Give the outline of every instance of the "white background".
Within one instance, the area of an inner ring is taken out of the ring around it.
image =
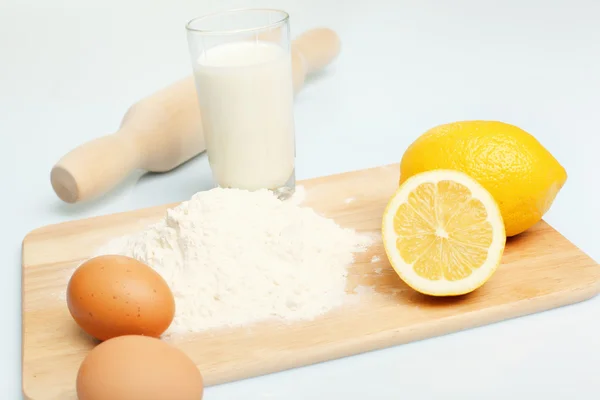
[[[535,135],[567,169],[570,177],[546,219],[591,256],[600,261],[599,235],[600,111],[600,1],[511,0],[507,1],[290,0],[286,1],[220,1],[220,7],[269,5],[290,11],[293,34],[322,25],[336,29],[343,40],[343,53],[329,72],[305,88],[296,103],[297,135],[297,175],[300,179],[397,162],[409,143],[433,125],[464,119],[498,119],[518,125]],[[210,172],[203,156],[169,174],[132,179],[115,192],[93,203],[75,206],[63,204],[55,196],[49,183],[49,171],[60,156],[80,143],[115,130],[129,104],[190,72],[184,26],[188,19],[212,10],[219,1],[147,0],[1,0],[0,5],[0,140],[2,184],[0,311],[0,398],[20,398],[20,243],[26,232],[43,225],[182,200],[205,186]],[[600,399],[600,297],[577,305],[420,342],[208,389],[205,399],[411,399]]]

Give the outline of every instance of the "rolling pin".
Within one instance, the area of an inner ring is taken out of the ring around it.
[[[191,159],[205,150],[201,119],[194,78],[189,76],[143,99],[131,106],[124,116],[119,129],[116,133],[97,138],[81,145],[62,157],[51,170],[51,184],[58,197],[69,204],[91,199],[104,194],[125,179],[129,174],[138,169],[154,172],[166,172]],[[301,89],[307,75],[323,68],[336,58],[340,50],[340,40],[335,32],[325,27],[307,31],[292,41],[291,47],[294,90],[295,94]]]

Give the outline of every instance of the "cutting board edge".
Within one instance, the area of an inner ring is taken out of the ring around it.
[[[556,292],[532,299],[525,299],[513,305],[508,312],[501,306],[497,306],[490,309],[481,309],[477,311],[460,315],[457,320],[456,317],[422,323],[415,329],[409,331],[403,330],[389,330],[376,333],[369,336],[369,340],[364,341],[364,337],[351,342],[346,342],[335,347],[330,344],[315,347],[304,353],[301,362],[297,358],[282,365],[278,360],[267,362],[263,368],[257,369],[252,373],[248,374],[246,370],[239,373],[213,379],[205,379],[205,387],[215,386],[309,366],[394,347],[430,339],[498,323],[579,303],[590,299],[600,294],[600,279],[578,289],[575,297],[572,290]],[[26,400],[42,400],[28,395],[26,389],[27,377],[22,365],[22,392]],[[361,339],[362,343],[357,348],[356,341]],[[522,308],[522,303],[531,303],[527,306]],[[437,325],[434,329],[430,328],[433,324]]]
[[[134,212],[139,212],[144,214],[154,212],[152,211],[175,207],[188,199],[185,200],[147,207],[93,216],[80,219],[75,219],[41,226],[33,229],[26,234],[22,241],[22,250],[27,242],[33,236],[40,235],[46,230],[53,230],[59,227],[64,227],[73,224],[85,223],[109,217],[115,218],[119,216]],[[305,183],[311,181],[318,182],[318,181],[360,172],[361,173],[383,168],[390,168],[395,167],[399,168],[399,163],[392,163],[361,169],[351,170],[300,180],[296,182],[296,186],[301,186]]]
[[[214,386],[258,377],[305,367],[367,353],[421,341],[491,325],[583,302],[595,297],[600,293],[600,279],[599,279],[577,290],[579,292],[577,296],[573,296],[572,291],[566,291],[556,292],[533,299],[526,299],[514,304],[510,311],[517,310],[517,312],[503,312],[504,307],[500,306],[489,309],[482,309],[472,313],[462,314],[458,320],[454,317],[441,322],[437,320],[429,323],[424,323],[407,333],[405,329],[384,331],[371,335],[372,339],[358,346],[353,342],[345,342],[336,348],[330,344],[313,348],[303,354],[305,359],[298,362],[297,358],[283,365],[275,361],[250,374],[242,372],[221,378],[205,380],[205,387]],[[521,309],[516,306],[528,302],[532,304]],[[438,326],[434,329],[430,328],[433,322]],[[399,338],[393,335],[400,333]],[[554,302],[547,301],[555,298]],[[465,324],[459,324],[464,320]],[[358,347],[363,347],[357,351]]]
[[[383,311],[388,310],[388,323],[380,325],[375,318],[369,328],[358,331],[348,324],[349,330],[328,336],[326,332],[316,340],[300,340],[309,351],[305,352],[299,347],[275,347],[275,352],[266,353],[266,364],[252,353],[247,355],[231,354],[222,360],[220,354],[211,355],[210,362],[203,362],[206,358],[196,360],[213,385],[276,371],[265,369],[275,367],[280,371],[371,351],[409,342],[436,337],[580,302],[600,293],[600,265],[543,220],[522,238],[528,243],[530,234],[549,239],[536,245],[544,252],[544,259],[530,266],[531,257],[536,258],[536,246],[522,253],[525,263],[517,260],[510,261],[535,274],[529,278],[533,290],[500,291],[486,303],[472,302],[465,307],[448,313],[437,313],[430,307],[427,316],[410,308],[406,314],[379,304]],[[97,230],[98,236],[119,235],[120,229],[113,229],[111,225],[122,223],[129,230],[158,218],[169,205],[163,205],[89,218],[78,221],[68,221],[32,231],[23,241],[27,252],[36,254],[35,260],[24,261],[24,283],[37,267],[54,268],[46,257],[58,243],[56,252],[73,255],[73,242],[88,244],[84,241],[77,241],[78,234],[88,237],[86,230]],[[354,195],[357,188],[354,177],[360,182],[359,188],[370,187],[365,183],[374,182],[369,197],[358,198],[357,204],[363,204],[352,213],[360,213],[362,219],[348,218],[350,224],[373,221],[371,201],[384,202],[388,192],[397,187],[398,166],[391,163],[391,168],[379,167],[358,171],[353,178],[350,171],[338,174],[337,182],[328,183],[324,176],[299,182],[307,191],[307,203],[319,205],[318,199],[325,203],[333,193],[335,205]],[[75,400],[74,378],[69,377],[64,386],[41,378],[43,373],[54,373],[61,369],[49,358],[44,370],[28,369],[29,377],[24,385],[35,397],[26,397],[37,400],[48,399]],[[547,280],[542,274],[545,264],[553,268],[559,268],[568,282],[560,284],[561,276]],[[561,252],[560,260],[555,262],[547,251],[556,244]],[[458,313],[469,314],[459,321],[451,321]],[[249,345],[259,350],[263,345],[258,341]],[[389,321],[390,315],[397,315],[402,321]],[[478,308],[486,305],[491,317]],[[63,262],[65,255],[51,258]],[[324,340],[329,340],[329,348],[324,348]],[[93,222],[89,220],[102,217],[106,219]],[[372,177],[364,171],[376,171]],[[370,223],[373,231],[380,228]],[[49,391],[48,382],[56,389]],[[230,367],[237,356],[240,360]],[[510,280],[518,286],[521,282]],[[243,377],[239,377],[242,371],[246,371]],[[572,275],[575,268],[579,273]],[[129,213],[133,215],[120,217]]]
[[[41,226],[33,229],[24,236],[22,240],[22,250],[30,239],[36,236],[44,234],[44,231],[67,227],[73,225],[83,223],[89,223],[97,220],[109,218],[115,218],[133,212],[150,213],[156,210],[166,209],[174,207],[182,203],[184,201],[176,202],[153,206],[105,214],[79,219],[75,219]]]

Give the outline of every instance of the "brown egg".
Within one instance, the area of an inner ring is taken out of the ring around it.
[[[78,400],[200,400],[203,395],[203,378],[193,361],[182,351],[158,339],[142,336],[130,335],[110,339],[96,346],[86,357],[80,366],[76,382]]]
[[[100,340],[106,340],[117,336],[135,334],[159,337],[170,325],[174,317],[175,305],[173,294],[164,279],[153,269],[141,262],[129,257],[114,255],[107,255],[93,258],[80,265],[70,279],[67,289],[67,304],[72,317],[84,331]]]

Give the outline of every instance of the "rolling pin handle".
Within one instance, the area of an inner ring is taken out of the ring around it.
[[[51,184],[58,197],[69,204],[91,199],[107,192],[123,180],[136,169],[158,172],[167,171],[188,160],[205,150],[205,143],[202,137],[201,118],[199,111],[193,76],[190,76],[138,102],[131,107],[124,118],[121,129],[115,134],[101,137],[80,146],[63,157],[51,170]],[[326,28],[318,28],[303,33],[292,42],[292,69],[295,94],[302,88],[306,75],[325,67],[337,57],[340,51],[340,39],[333,30]]]
[[[292,47],[294,51],[300,54],[305,74],[310,74],[325,67],[338,57],[341,50],[341,41],[336,32],[328,28],[317,28],[308,31],[302,34],[292,41]]]
[[[81,145],[63,157],[51,170],[51,183],[54,190],[60,199],[68,203],[75,203],[99,196],[118,184],[122,181],[134,170],[139,168],[139,154],[128,136],[119,131],[118,133],[101,137]]]

